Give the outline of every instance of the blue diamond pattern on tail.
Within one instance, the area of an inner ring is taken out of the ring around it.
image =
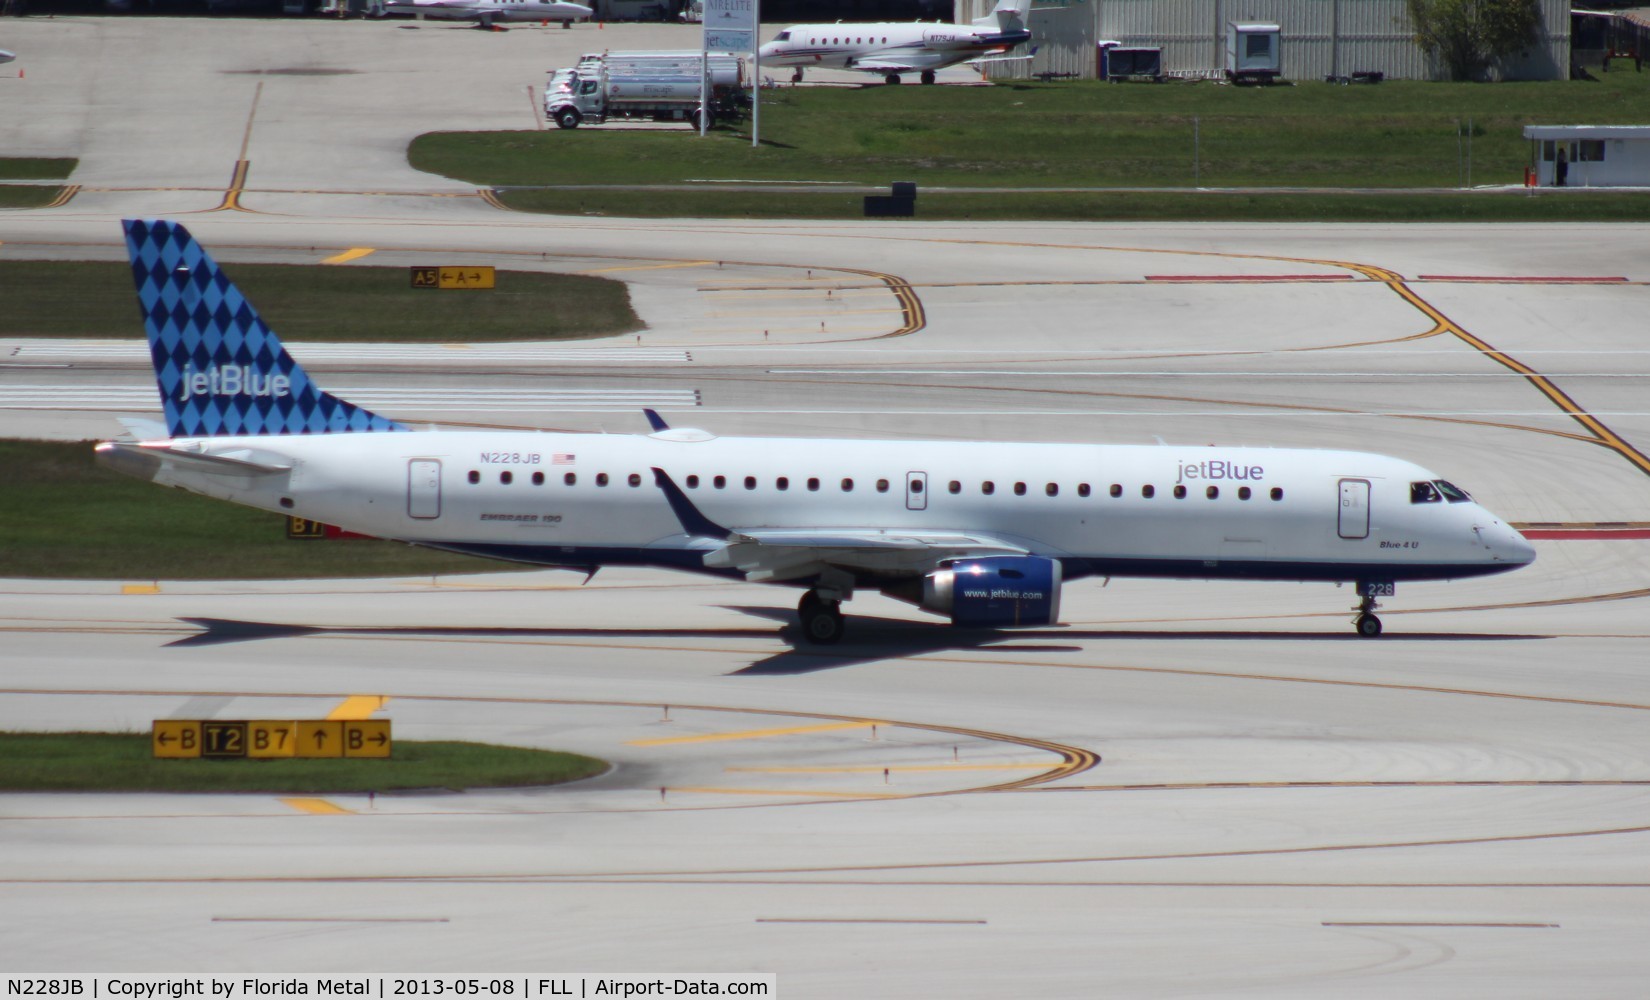
[[[408,427],[325,393],[313,383],[246,299],[181,224],[163,220],[127,220],[123,222],[133,275],[167,424],[172,437],[240,436],[408,431]]]

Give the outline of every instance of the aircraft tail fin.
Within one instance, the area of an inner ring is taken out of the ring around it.
[[[1024,30],[1031,6],[1031,0],[999,0],[988,16],[974,20],[974,26],[995,27],[1004,32]]]
[[[125,220],[123,224],[136,288],[169,434],[174,438],[402,431],[409,428],[324,392],[315,385],[233,283],[181,224],[164,220]]]

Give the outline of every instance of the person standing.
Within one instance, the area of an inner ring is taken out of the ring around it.
[[[1560,145],[1557,154],[1555,169],[1555,186],[1563,187],[1567,185],[1568,163],[1565,145]]]

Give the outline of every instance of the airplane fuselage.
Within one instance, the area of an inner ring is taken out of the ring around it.
[[[1003,52],[1030,40],[1031,34],[1028,30],[939,23],[881,22],[794,25],[781,32],[779,37],[761,47],[761,60],[765,66],[784,67],[855,69],[877,72],[943,68],[986,55]]]
[[[730,574],[704,559],[722,543],[686,533],[652,472],[661,469],[709,521],[750,529],[871,530],[891,533],[965,531],[984,535],[1061,564],[1066,579],[1097,575],[1296,580],[1418,580],[1469,577],[1515,569],[1531,560],[1530,547],[1517,533],[1471,499],[1414,502],[1413,485],[1438,478],[1410,462],[1361,452],[1201,447],[703,437],[678,430],[647,436],[435,431],[395,434],[225,438],[170,441],[176,451],[281,458],[291,471],[238,478],[167,466],[155,481],[387,538],[527,563],[584,567],[627,564]],[[929,564],[901,567],[898,555],[855,572],[863,588],[924,571]],[[812,575],[773,581],[812,586]]]

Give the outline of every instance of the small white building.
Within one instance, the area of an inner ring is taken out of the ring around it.
[[[1524,137],[1531,141],[1534,182],[1537,186],[1602,187],[1650,187],[1650,125],[1626,126],[1532,126],[1524,127]]]
[[[1224,71],[1227,79],[1236,82],[1253,82],[1270,83],[1281,77],[1281,28],[1276,23],[1250,23],[1228,22],[1226,31]]]

